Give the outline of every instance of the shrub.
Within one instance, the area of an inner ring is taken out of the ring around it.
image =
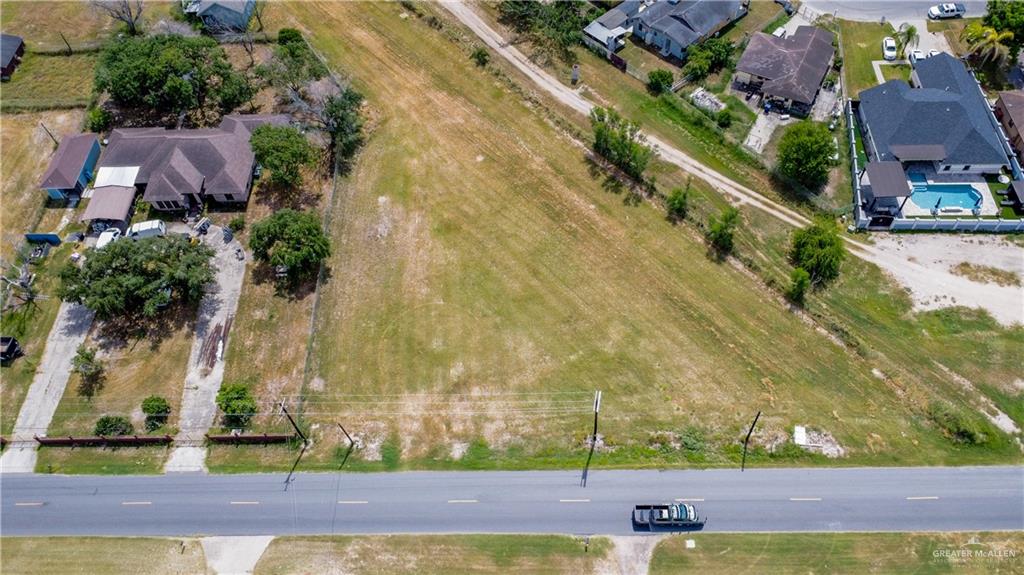
[[[810,285],[811,281],[810,276],[807,271],[802,268],[798,267],[792,271],[790,278],[790,285],[786,292],[786,297],[795,304],[803,304],[806,292]]]
[[[651,93],[657,95],[670,91],[673,81],[673,76],[670,71],[662,69],[657,69],[649,72],[647,86]]]
[[[475,62],[477,66],[484,67],[488,64],[490,59],[490,55],[485,48],[481,47],[477,47],[471,54],[471,59]]]
[[[615,110],[596,107],[591,111],[591,122],[594,132],[594,151],[620,169],[635,180],[642,181],[644,171],[653,154],[653,150],[646,143],[646,138],[640,133],[639,125],[620,116]]]
[[[676,221],[686,219],[688,212],[689,190],[689,181],[686,188],[675,188],[671,191],[666,200],[667,211],[669,218]]]
[[[721,38],[711,38],[701,43],[690,47],[687,51],[687,60],[683,70],[685,76],[691,80],[696,81],[702,80],[711,74],[729,66],[731,62],[731,58],[734,47],[732,43]]]
[[[717,113],[715,119],[718,126],[724,129],[730,127],[732,123],[732,117],[730,113],[727,109],[723,109]]]
[[[90,398],[101,388],[105,378],[105,368],[103,364],[97,357],[96,349],[80,345],[72,359],[72,371],[79,375],[81,381],[77,391],[80,395]]]
[[[706,236],[712,247],[720,256],[725,256],[732,252],[734,245],[734,231],[739,219],[739,212],[735,207],[727,206],[719,217],[713,216],[710,218],[708,230]]]
[[[240,383],[231,383],[221,387],[216,398],[216,404],[223,413],[223,419],[225,427],[238,428],[246,427],[259,408],[247,385]]]
[[[696,427],[690,426],[683,430],[679,435],[681,444],[686,451],[697,453],[702,452],[706,449],[706,443],[703,431]]]
[[[838,277],[841,263],[845,258],[845,246],[842,239],[838,234],[836,226],[832,222],[825,220],[821,220],[794,232],[790,252],[790,260],[796,267],[805,269],[809,276],[810,280],[816,285],[828,283]]]
[[[707,77],[711,71],[711,63],[710,58],[699,53],[689,55],[686,63],[683,68],[683,73],[686,78],[692,81],[700,81]]]
[[[141,408],[146,417],[145,424],[147,431],[152,431],[160,427],[165,424],[170,414],[171,410],[169,402],[164,398],[160,396],[152,395],[143,400]]]
[[[100,436],[118,436],[129,435],[133,433],[134,429],[129,419],[123,416],[102,416],[97,420],[94,430],[94,434]]]
[[[86,119],[86,129],[91,132],[101,133],[106,131],[110,126],[113,118],[110,112],[101,107],[94,107],[89,109]]]
[[[957,443],[968,445],[981,445],[987,443],[991,438],[990,430],[975,418],[970,417],[948,402],[939,400],[932,400],[928,406],[928,417],[937,424],[950,439]]]
[[[236,216],[229,221],[228,227],[231,231],[236,233],[240,232],[244,229],[246,225],[246,221],[244,216]]]
[[[278,32],[277,41],[279,45],[286,45],[298,42],[303,42],[303,38],[302,34],[299,30],[292,28],[283,28]]]

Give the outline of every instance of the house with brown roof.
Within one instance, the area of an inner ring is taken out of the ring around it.
[[[100,154],[100,147],[96,134],[90,133],[82,133],[63,137],[39,185],[53,200],[65,200],[71,197],[80,197],[93,176],[93,172]]]
[[[1019,160],[1024,162],[1024,135],[1022,131],[1024,127],[1024,90],[1016,90],[1012,91],[1000,92],[994,108],[995,115],[1001,124],[1006,135]]]
[[[206,198],[225,203],[246,203],[249,197],[256,161],[248,141],[252,131],[261,124],[287,125],[289,117],[282,115],[231,115],[225,117],[217,129],[167,130],[162,128],[131,128],[115,129],[111,134],[107,148],[101,159],[95,186],[132,186],[143,192],[143,200],[159,210],[197,209]]]
[[[814,103],[821,85],[831,66],[835,51],[833,44],[834,35],[829,31],[811,26],[799,26],[794,34],[786,37],[779,37],[759,32],[752,35],[746,49],[736,65],[736,82],[749,90],[758,92],[787,108],[806,113]]]

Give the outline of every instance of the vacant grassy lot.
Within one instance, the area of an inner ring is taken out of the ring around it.
[[[892,36],[895,32],[890,24],[882,24],[871,22],[857,22],[840,20],[840,31],[844,60],[843,74],[846,82],[847,92],[850,97],[856,98],[860,91],[878,84],[871,63],[876,60],[882,60],[882,40],[887,36]]]
[[[609,572],[615,568],[614,560],[610,557],[611,545],[609,539],[591,538],[587,552],[582,540],[563,536],[463,535],[459,536],[387,536],[365,537],[278,538],[273,541],[257,564],[254,573],[260,575],[321,572],[328,565],[344,565],[345,572],[354,574],[389,573],[445,574],[454,573],[584,573]]]
[[[54,55],[43,55],[27,52],[12,79],[3,86],[2,106],[4,111],[23,109],[31,110],[87,107],[89,103],[92,93],[96,55],[92,53],[78,54],[72,56]]]
[[[102,12],[92,7],[88,2],[68,1],[47,1],[44,9],[40,9],[39,3],[23,1],[3,2],[0,8],[0,17],[6,30],[24,37],[28,51],[59,51],[67,49],[62,34],[75,50],[95,49],[105,39],[120,29],[121,25]],[[144,3],[143,16],[143,27],[162,19],[169,19],[174,0],[148,0]]]
[[[988,573],[1017,573],[1024,570],[1024,533],[881,534],[827,534],[814,534],[702,534],[670,537],[659,543],[652,558],[650,573],[656,575],[689,572],[753,573],[768,574],[829,573],[835,574],[900,573],[930,574],[947,573],[979,574]],[[972,557],[950,557],[951,553],[972,552]],[[685,549],[686,539],[695,540],[695,548]]]
[[[30,575],[84,573],[95,575],[110,575],[126,573],[161,575],[191,575],[207,572],[202,548],[198,540],[190,540],[155,538],[114,538],[92,537],[81,538],[61,537],[40,538],[32,537],[4,538],[0,549],[0,559],[5,575]]]

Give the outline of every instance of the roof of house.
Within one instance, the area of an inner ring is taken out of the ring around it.
[[[741,0],[681,0],[677,2],[662,0],[640,12],[638,18],[645,26],[662,33],[682,47],[686,47],[711,33],[733,19],[739,12],[742,6]]]
[[[135,166],[139,168],[135,183],[147,185],[144,196],[145,201],[179,201],[186,194],[230,194],[241,199],[248,195],[250,178],[255,160],[249,144],[249,138],[253,129],[262,124],[287,125],[288,117],[281,115],[231,115],[224,118],[218,129],[170,130],[159,128],[140,128],[116,129],[112,132],[107,149],[100,161],[101,168]]]
[[[868,162],[866,169],[871,188],[872,195],[876,198],[901,197],[909,196],[911,191],[901,163],[897,161]]]
[[[254,0],[199,0],[195,7],[195,13],[202,15],[209,10],[215,7],[220,7],[240,14],[244,14],[247,5]]]
[[[823,29],[811,26],[800,26],[793,35],[782,38],[760,32],[755,33],[751,38],[746,49],[737,63],[736,70],[766,79],[762,87],[764,93],[806,104],[812,103],[820,85],[828,71],[834,51],[832,33]]]
[[[1013,91],[1005,91],[999,93],[999,98],[1002,102],[1007,114],[1009,115],[1014,125],[1019,126],[1024,126],[1024,90],[1015,90]]]
[[[131,209],[136,192],[135,187],[113,186],[105,186],[94,189],[85,211],[81,217],[81,221],[105,220],[126,221]]]
[[[78,179],[92,149],[97,142],[97,135],[89,132],[65,136],[61,141],[39,185],[42,189],[71,189],[75,187]]]
[[[5,69],[16,56],[18,50],[24,43],[23,39],[18,36],[6,34],[0,35],[0,64]]]
[[[860,93],[860,113],[871,135],[879,160],[939,160],[948,164],[967,165],[972,164],[1005,165],[1007,161],[1000,138],[990,117],[990,110],[974,79],[958,59],[943,53],[919,61],[913,70],[921,87],[915,88],[900,80],[892,80]]]
[[[1011,199],[1015,201],[1015,203],[1020,204],[1024,203],[1024,180],[1014,180],[1008,189],[1008,195],[1013,197]]]

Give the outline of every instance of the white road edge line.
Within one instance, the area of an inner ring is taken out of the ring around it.
[[[149,501],[123,501],[120,505],[127,506],[147,506],[153,503]]]
[[[23,507],[36,507],[43,506],[45,502],[16,502],[14,506]]]
[[[937,496],[913,496],[909,497],[906,497],[907,500],[937,500],[940,498]]]
[[[792,497],[788,500],[793,501],[820,501],[823,500],[819,497],[814,497],[800,498]]]
[[[233,505],[259,505],[260,501],[231,501],[230,504]]]
[[[364,500],[340,500],[336,503],[341,504],[368,504],[368,501]]]
[[[588,503],[592,501],[589,499],[560,499],[559,502],[566,503]]]
[[[446,502],[452,504],[469,504],[478,503],[478,500],[474,499],[453,499]]]
[[[703,502],[706,500],[703,498],[678,498],[674,500],[676,501],[674,502]]]

